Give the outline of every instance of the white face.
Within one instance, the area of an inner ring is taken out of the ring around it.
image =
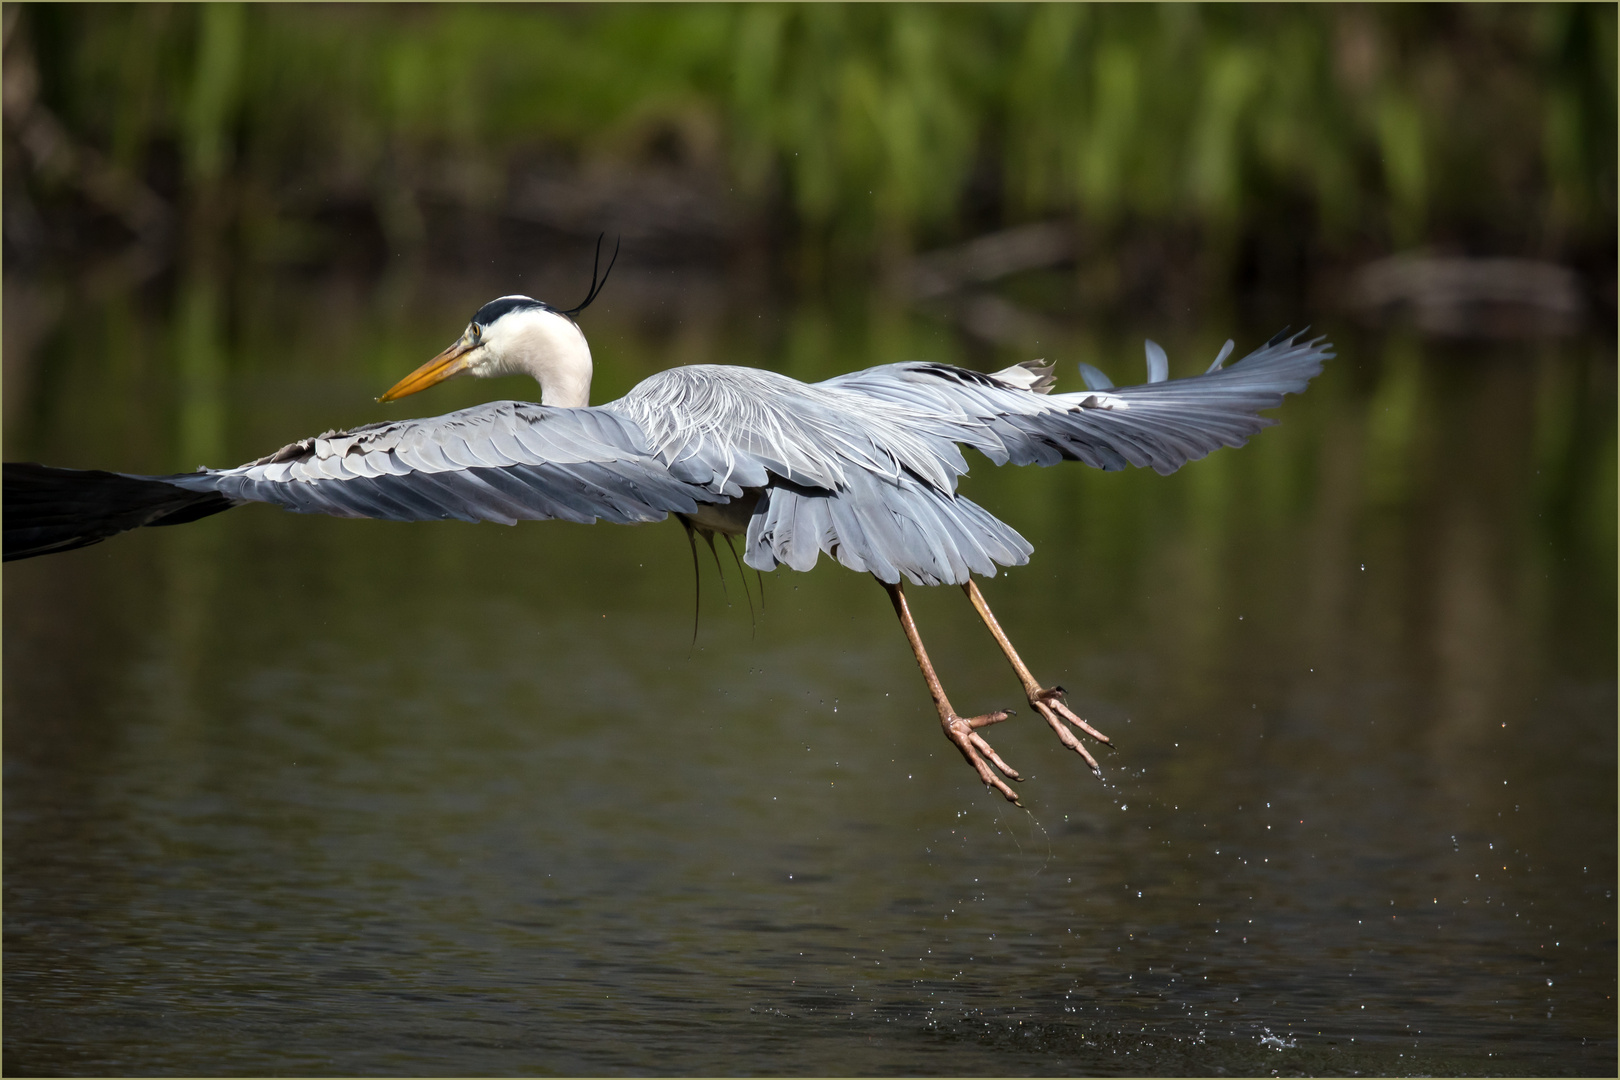
[[[529,375],[541,384],[543,404],[571,407],[587,405],[592,371],[591,353],[581,330],[570,318],[523,297],[506,297],[485,306],[478,315],[497,305],[505,308],[488,323],[472,322],[457,342],[388,391],[380,400],[389,401],[414,393],[460,373],[482,378],[516,374]],[[509,300],[522,301],[522,306],[502,303]]]
[[[513,374],[529,374],[539,379],[541,370],[578,362],[576,354],[583,352],[584,364],[589,365],[589,351],[582,332],[572,320],[554,311],[536,307],[507,312],[485,327],[470,326],[469,331],[478,333],[479,343],[470,366],[477,375],[491,376]]]
[[[535,307],[515,310],[503,315],[483,329],[473,371],[480,375],[526,374],[541,383],[543,404],[578,407],[587,404],[592,373],[592,360],[588,344],[580,328],[568,317],[547,309]]]

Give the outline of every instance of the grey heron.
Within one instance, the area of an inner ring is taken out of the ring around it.
[[[972,577],[1027,563],[1033,548],[1018,532],[956,492],[968,467],[961,448],[972,447],[996,464],[1051,464],[1072,459],[1107,471],[1145,465],[1164,475],[1222,446],[1236,446],[1274,420],[1258,415],[1306,385],[1332,354],[1323,339],[1285,331],[1229,367],[1230,339],[1201,376],[1170,380],[1164,350],[1147,341],[1148,383],[1116,388],[1099,370],[1081,364],[1087,390],[1056,394],[1051,366],[1032,360],[989,374],[941,363],[901,361],[807,384],[769,370],[713,365],[678,367],[653,375],[616,401],[591,406],[592,353],[574,317],[601,288],[594,278],[585,303],[566,311],[521,294],[500,297],[479,308],[457,341],[389,389],[379,400],[394,401],[456,376],[529,375],[540,384],[541,402],[496,401],[436,417],[375,423],[300,440],[239,467],[150,477],[6,464],[4,533],[6,560],[74,549],[142,525],[174,525],[254,501],[299,512],[395,520],[654,522],[675,514],[691,531],[743,538],[743,562],[759,571],[811,569],[823,552],[854,571],[869,573],[887,590],[946,735],[985,784],[1018,803],[1009,781],[1022,779],[979,732],[1012,716],[1010,709],[964,718],[950,702],[908,606],[904,584],[961,587],[1021,681],[1026,700],[1062,742],[1102,774],[1081,737],[1110,741],[1068,707],[1061,687],[1043,685],[1023,662]]]

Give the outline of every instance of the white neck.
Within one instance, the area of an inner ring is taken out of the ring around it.
[[[501,319],[485,338],[484,347],[489,359],[480,373],[489,375],[526,374],[538,381],[542,389],[541,403],[548,406],[581,407],[588,405],[593,368],[590,350],[582,331],[571,319],[554,312],[535,309],[509,315]]]

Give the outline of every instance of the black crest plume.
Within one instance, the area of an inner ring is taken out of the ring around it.
[[[592,285],[585,299],[576,307],[560,312],[571,317],[583,311],[596,299],[610,274],[619,252],[620,240],[616,238],[615,248],[606,271],[602,273],[599,281],[597,277],[597,270],[600,264],[600,252],[605,233],[599,234],[593,264]]]

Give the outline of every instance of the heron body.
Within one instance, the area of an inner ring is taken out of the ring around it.
[[[977,732],[1011,714],[957,717],[928,658],[904,598],[903,583],[962,585],[1018,674],[1030,703],[1065,743],[1098,768],[1072,729],[1108,741],[1063,705],[1061,690],[1040,686],[1016,654],[972,579],[1027,562],[1033,549],[1015,530],[956,492],[970,446],[1000,466],[1078,461],[1112,471],[1132,464],[1167,473],[1222,446],[1237,446],[1272,420],[1257,414],[1304,388],[1331,354],[1321,341],[1283,334],[1229,367],[1230,342],[1205,375],[1169,381],[1161,348],[1148,343],[1150,383],[1118,389],[1092,368],[1084,392],[1052,393],[1051,369],[1033,361],[991,374],[935,363],[891,363],[809,385],[767,370],[698,364],[657,373],[614,402],[588,405],[592,367],[588,343],[570,314],[528,297],[508,296],[481,307],[457,342],[382,395],[392,401],[457,375],[530,374],[541,386],[540,404],[501,400],[433,418],[377,423],[302,440],[241,467],[153,477],[6,465],[6,559],[67,550],[140,525],[174,524],[248,502],[272,503],[298,512],[396,520],[651,522],[676,514],[689,529],[742,538],[744,562],[760,571],[811,568],[823,552],[853,570],[871,573],[888,590],[941,716],[942,726],[984,782],[1017,801],[1003,777],[1019,778]]]

